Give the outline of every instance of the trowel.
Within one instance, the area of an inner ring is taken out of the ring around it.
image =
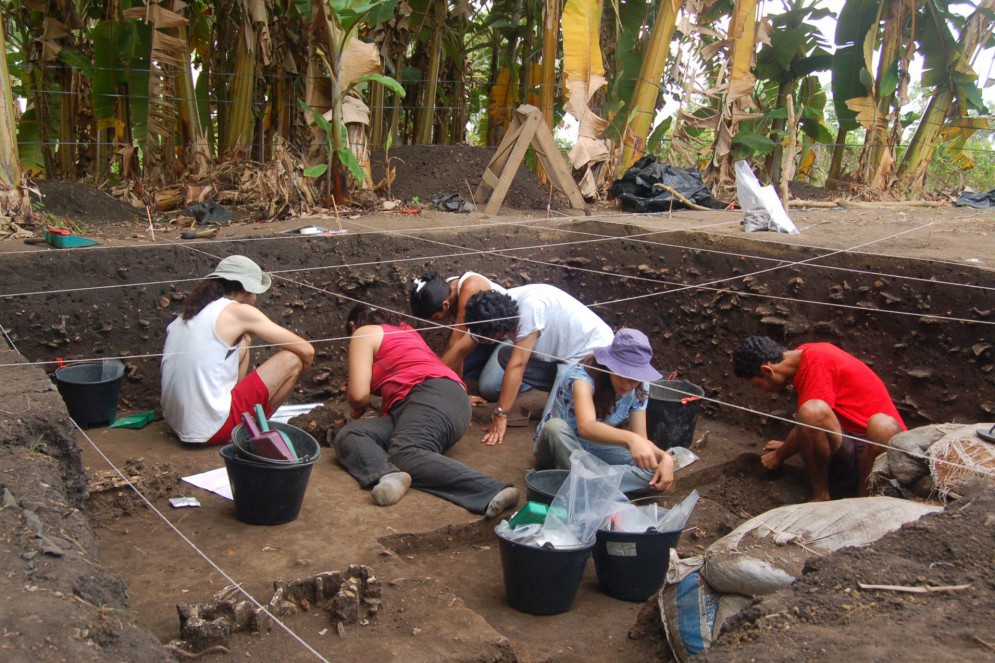
[[[252,444],[256,454],[265,458],[280,461],[297,461],[296,454],[292,453],[285,443],[282,435],[276,431],[261,431],[252,415],[247,412],[243,412],[241,418],[249,436],[249,440]]]
[[[285,433],[281,431],[271,431],[270,427],[263,408],[261,404],[256,404],[254,408],[259,427],[263,435],[269,433],[276,432],[281,438],[293,460],[299,460],[299,457],[293,444],[289,436]]]

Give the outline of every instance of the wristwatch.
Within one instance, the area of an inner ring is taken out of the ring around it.
[[[499,406],[494,409],[494,416],[498,417],[499,416],[504,416],[506,417],[511,413],[507,410],[505,410]]]

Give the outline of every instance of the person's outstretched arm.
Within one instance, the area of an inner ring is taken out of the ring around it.
[[[520,389],[525,369],[540,334],[539,330],[535,331],[520,339],[516,340],[505,371],[499,396],[497,402],[497,407],[509,412],[513,407]],[[507,416],[500,416],[495,414],[481,441],[488,446],[502,444],[507,426]]]
[[[246,332],[266,343],[278,346],[278,350],[287,350],[299,356],[303,365],[301,372],[307,371],[313,362],[314,350],[313,345],[300,336],[273,322],[261,311],[253,305],[235,302],[224,309],[229,315],[223,323],[219,318],[218,334],[224,339],[225,335],[230,334],[239,339]]]

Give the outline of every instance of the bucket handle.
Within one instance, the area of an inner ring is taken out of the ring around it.
[[[671,381],[675,380],[678,376],[678,371],[679,370],[675,369],[668,376],[666,380]]]

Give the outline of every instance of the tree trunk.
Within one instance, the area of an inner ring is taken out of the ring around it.
[[[442,36],[447,13],[447,8],[444,0],[437,0],[434,4],[434,13],[433,30],[429,50],[429,60],[426,75],[422,105],[417,114],[415,144],[431,144],[436,105],[436,99],[440,67],[442,55]]]
[[[841,182],[842,168],[842,163],[847,147],[845,138],[850,130],[842,126],[837,134],[832,157],[825,185],[826,190],[836,190]]]
[[[6,58],[0,58],[0,123],[0,214],[30,216],[31,206],[27,191],[22,185],[22,174],[17,146],[14,102]],[[0,22],[0,41],[7,44],[2,20]]]
[[[256,73],[256,37],[248,15],[243,12],[236,49],[234,71],[231,84],[231,92],[228,96],[231,103],[224,132],[220,157],[225,160],[229,160],[247,157],[252,144],[253,122],[252,114],[253,96]]]
[[[620,173],[623,172],[646,153],[646,141],[656,115],[656,107],[659,96],[659,84],[662,79],[676,22],[683,0],[661,0],[650,40],[646,48],[630,107],[628,125],[625,134]]]

